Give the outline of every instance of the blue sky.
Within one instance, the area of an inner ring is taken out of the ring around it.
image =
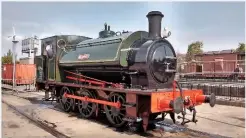
[[[98,32],[103,29],[103,26],[106,21],[111,26],[111,30],[120,31],[125,30],[132,31],[143,30],[148,31],[148,22],[146,16],[149,11],[156,10],[161,11],[164,15],[162,22],[162,28],[167,27],[172,31],[172,35],[168,38],[176,50],[182,53],[186,53],[188,44],[198,40],[204,42],[204,51],[217,50],[236,48],[239,42],[245,42],[245,6],[244,2],[90,2],[92,3],[84,2],[9,2],[2,2],[2,54],[6,52],[11,46],[11,40],[6,37],[12,34],[12,25],[14,24],[19,39],[36,35],[42,38],[47,37],[52,35],[67,34],[85,35],[91,37],[98,37]],[[18,45],[18,57],[20,57],[21,45]]]

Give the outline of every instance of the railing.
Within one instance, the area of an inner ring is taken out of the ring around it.
[[[222,73],[218,72],[204,72],[202,73],[192,72],[190,73],[181,73],[183,74],[177,73],[177,74],[180,80],[183,81],[205,81],[222,82],[237,82],[244,83],[245,81],[245,72],[240,73],[236,73],[239,75],[237,75],[233,72],[226,72]]]
[[[207,82],[190,81],[191,82],[180,81],[180,83],[183,88],[194,89],[202,89],[205,95],[209,95],[212,93],[214,93],[215,94],[217,99],[222,99],[232,101],[244,101],[245,97],[245,84],[243,83],[222,83],[216,82],[218,83],[213,82],[205,81]]]

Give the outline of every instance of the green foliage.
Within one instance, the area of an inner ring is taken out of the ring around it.
[[[185,56],[185,55],[178,52],[176,54],[177,59],[177,63],[181,63],[184,62]]]
[[[239,43],[238,48],[235,50],[238,52],[245,52],[245,43]]]
[[[188,62],[193,60],[195,55],[198,54],[203,53],[203,49],[202,51],[203,46],[203,42],[199,41],[195,41],[197,42],[194,42],[189,45],[188,44],[188,48],[186,56],[186,61]]]
[[[178,52],[176,53],[177,61],[177,71],[180,72],[181,72],[181,66],[182,64],[185,60],[185,54],[182,54]]]
[[[13,63],[12,58],[13,58],[13,54],[10,49],[9,50],[6,55],[2,56],[1,60],[2,58],[2,64],[12,64]],[[20,62],[16,60],[16,63],[18,63]]]

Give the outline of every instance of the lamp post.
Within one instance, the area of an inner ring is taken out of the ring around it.
[[[15,34],[14,34],[12,42],[13,44],[13,91],[15,87],[15,79],[16,73],[15,75],[16,69],[16,61],[15,63],[16,59],[15,60],[16,57],[15,51],[16,45],[18,42],[19,41],[15,40],[15,36],[16,38]]]
[[[12,46],[13,55],[12,56],[13,60],[12,58],[13,62],[13,74],[12,85],[14,91],[15,85],[15,79],[16,73],[15,75],[16,69],[16,58],[15,60],[16,56],[15,50],[16,46],[16,44],[20,41],[18,41],[14,38],[16,38],[15,29],[13,25],[13,36],[8,36],[13,38],[12,41],[13,45]]]

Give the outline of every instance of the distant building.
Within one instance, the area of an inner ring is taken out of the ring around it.
[[[23,39],[21,43],[22,47],[22,53],[24,53],[28,54],[28,57],[31,57],[32,53],[36,52],[36,54],[39,54],[41,51],[41,40],[39,39],[35,36],[36,37],[32,37],[24,39]]]
[[[192,61],[188,63],[186,62],[181,63],[181,68],[180,73],[199,73],[204,72],[202,73],[209,72],[233,72],[236,67],[237,64],[239,64],[241,68],[242,66],[244,73],[245,71],[245,52],[237,52],[233,50],[223,50],[219,51],[212,51],[204,52],[201,54],[199,54],[195,55],[195,59]]]
[[[34,64],[34,58],[32,57],[26,57],[24,58],[20,58],[19,60],[20,64]]]
[[[237,52],[234,50],[223,50],[221,51],[212,51],[204,52],[201,54],[199,54],[195,55],[195,59],[197,60],[206,61],[215,61],[216,59],[229,60],[244,60],[245,58],[245,52]]]
[[[205,71],[212,72],[232,72],[235,68],[238,63],[245,71],[245,52],[237,52],[233,50],[223,50],[221,51],[210,51],[195,55],[195,59],[196,61],[200,61],[202,62],[199,73],[200,72],[207,72]],[[199,68],[198,66],[197,68]]]
[[[39,39],[35,36],[34,37],[30,37],[22,40],[21,44],[22,46],[22,53],[24,54],[28,54],[28,55],[22,58],[20,58],[20,63],[23,64],[34,64],[34,54],[37,55],[41,55],[41,40]]]

